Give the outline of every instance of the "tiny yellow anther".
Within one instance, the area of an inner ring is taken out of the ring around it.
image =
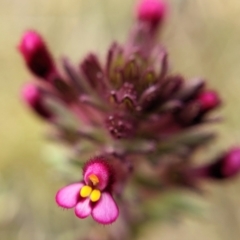
[[[99,183],[99,179],[98,178],[95,174],[91,174],[89,177],[89,178],[94,186],[95,186]]]
[[[92,188],[89,186],[86,185],[82,187],[80,191],[80,196],[86,198],[84,197],[88,197],[92,192]]]
[[[101,193],[98,189],[94,189],[91,193],[90,198],[92,202],[96,202],[100,199],[101,195]]]

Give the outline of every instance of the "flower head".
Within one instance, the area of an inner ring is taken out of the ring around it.
[[[64,187],[56,193],[56,203],[63,208],[74,208],[76,216],[82,219],[91,215],[96,222],[103,224],[113,223],[118,217],[119,213],[118,207],[112,194],[122,195],[129,179],[136,188],[136,198],[129,199],[129,202],[142,204],[149,194],[142,194],[145,190],[158,193],[162,186],[169,187],[173,185],[198,189],[197,180],[206,178],[223,179],[236,175],[240,170],[240,148],[235,148],[215,159],[215,161],[202,167],[193,167],[191,160],[196,156],[195,152],[214,138],[215,134],[210,131],[205,131],[204,126],[208,123],[217,122],[210,115],[221,103],[218,93],[213,90],[209,90],[207,82],[201,78],[186,79],[183,75],[169,70],[169,59],[167,51],[157,40],[157,34],[166,13],[166,3],[162,0],[140,0],[136,13],[137,19],[125,43],[122,44],[115,42],[109,47],[105,59],[100,57],[95,53],[90,53],[78,63],[78,67],[73,66],[66,57],[62,62],[62,71],[57,72],[55,64],[47,47],[40,35],[33,31],[28,31],[23,37],[19,45],[19,49],[30,71],[35,75],[45,80],[39,83],[39,87],[32,85],[27,85],[23,91],[23,97],[25,101],[40,117],[45,118],[54,130],[53,139],[59,141],[71,147],[72,153],[76,154],[68,163],[74,163],[75,167],[83,166],[80,162],[84,154],[88,155],[96,152],[102,157],[96,157],[86,163],[83,169],[82,180]],[[123,215],[129,223],[137,218],[132,217],[130,212]],[[142,211],[142,207],[137,207],[137,211]],[[47,101],[49,96],[53,101]],[[128,200],[121,203],[127,204]]]
[[[78,183],[71,184],[59,190],[56,196],[56,201],[58,205],[64,208],[71,208],[75,207],[75,213],[77,217],[81,218],[85,218],[91,214],[94,220],[102,224],[108,224],[112,223],[118,218],[119,212],[117,205],[111,194],[113,181],[113,172],[111,167],[107,164],[106,159],[100,157],[96,157],[86,163],[83,172],[83,180]]]

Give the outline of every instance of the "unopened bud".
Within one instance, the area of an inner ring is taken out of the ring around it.
[[[155,26],[160,23],[163,19],[166,13],[166,2],[162,0],[141,0],[138,5],[137,8],[137,18],[141,21],[147,22],[154,26]]]
[[[202,112],[206,112],[213,109],[217,107],[221,104],[221,101],[218,95],[215,91],[209,91],[211,90],[203,92],[198,96],[198,98],[197,99],[200,105],[201,110]]]
[[[56,71],[54,63],[51,55],[47,48],[46,44],[45,43],[40,35],[34,31],[29,30],[31,31],[28,31],[24,34],[18,47],[23,56],[27,66],[30,70],[32,73],[41,78],[48,79],[49,79],[50,75],[54,74]]]
[[[41,90],[36,86],[32,84],[28,84],[24,86],[21,93],[22,95],[23,100],[29,105],[31,109],[35,111],[41,118],[48,119],[52,117],[52,115],[48,109],[44,106],[43,102],[43,98]]]
[[[218,92],[208,90],[208,91],[201,92],[201,93],[197,95],[195,99],[187,103],[184,107],[184,108],[177,112],[176,117],[178,121],[182,124],[187,126],[200,123],[206,114],[207,113],[221,105],[221,101],[217,93]]]
[[[206,179],[210,178],[211,179],[225,179],[230,177],[234,177],[236,175],[240,172],[240,149],[239,147],[237,148],[233,148],[221,156],[219,157],[212,163],[192,169],[188,172],[192,173],[190,174],[196,178]]]
[[[240,170],[240,148],[234,148],[230,150],[209,167],[209,171],[210,177],[215,178],[221,179],[231,177],[236,175]]]

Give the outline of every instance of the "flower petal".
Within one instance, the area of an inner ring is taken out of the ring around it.
[[[109,224],[114,222],[117,218],[119,214],[118,206],[117,205],[111,195],[111,194],[105,192],[104,194],[103,192],[100,199],[95,206],[92,211],[92,216],[94,220],[102,224]]]
[[[101,190],[105,189],[108,186],[112,183],[111,181],[112,171],[111,167],[110,167],[105,158],[101,157],[95,157],[86,163],[83,170],[84,180],[87,185],[91,179],[88,178],[92,175],[96,175],[99,181],[97,184],[98,189]]]
[[[65,187],[64,187],[58,191],[55,198],[58,205],[65,208],[73,208],[78,202],[80,191],[80,189],[85,185],[82,183],[76,183],[69,185]]]
[[[90,205],[90,200],[89,198],[85,198],[85,199],[81,201],[76,205],[75,209],[75,213],[77,217],[81,218],[85,218],[90,215],[90,214],[92,210],[91,206]]]

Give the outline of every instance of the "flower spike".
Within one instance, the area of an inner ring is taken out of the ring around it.
[[[142,217],[146,216],[150,219],[151,213],[146,211],[145,200],[151,199],[174,186],[187,187],[193,190],[200,190],[200,180],[227,179],[237,175],[240,171],[240,147],[233,148],[215,158],[209,163],[199,167],[193,165],[193,160],[197,156],[196,152],[204,147],[215,138],[216,134],[207,125],[217,123],[220,117],[211,115],[223,102],[217,91],[209,89],[208,83],[205,79],[198,77],[187,80],[183,74],[172,71],[169,55],[166,48],[159,41],[159,32],[164,30],[162,26],[166,17],[168,4],[167,0],[136,0],[138,3],[135,10],[135,21],[125,42],[119,43],[114,41],[109,48],[104,58],[93,52],[89,52],[74,66],[69,58],[64,58],[62,62],[62,72],[58,70],[50,52],[41,36],[36,31],[27,31],[20,42],[19,49],[29,70],[36,76],[46,81],[26,85],[23,89],[22,96],[27,105],[51,126],[50,138],[58,141],[70,148],[71,152],[74,156],[65,163],[80,169],[83,165],[81,179],[60,189],[56,195],[56,202],[60,207],[68,209],[73,208],[76,216],[81,219],[86,218],[91,215],[96,222],[102,224],[110,224],[116,221],[119,215],[119,203],[124,210],[123,219],[118,223],[124,223],[124,227],[131,227],[135,229],[126,229],[128,233],[138,232],[136,227],[142,223]],[[81,159],[94,153],[98,155],[82,165]],[[103,239],[115,239],[116,233]],[[125,237],[121,235],[121,239],[133,239],[133,235]],[[130,185],[127,194],[123,195],[129,181]],[[132,212],[131,206],[138,205]],[[119,197],[116,203],[115,196]],[[156,217],[155,213],[151,216]]]

